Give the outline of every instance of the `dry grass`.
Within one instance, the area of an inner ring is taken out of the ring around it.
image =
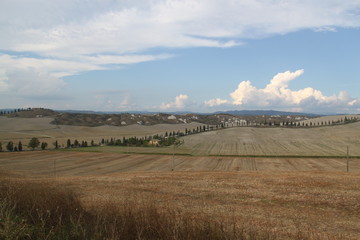
[[[79,197],[71,190],[55,182],[46,182],[37,180],[0,178],[0,239],[115,239],[225,239],[277,239],[281,238],[292,239],[318,239],[322,236],[333,237],[329,235],[322,235],[310,233],[304,233],[298,230],[294,233],[263,229],[256,225],[240,224],[233,218],[219,217],[215,211],[210,214],[204,212],[189,212],[174,205],[165,206],[157,203],[155,198],[145,201],[138,199],[128,199],[121,202],[99,201],[94,204],[85,206],[79,201]],[[342,239],[337,237],[333,239]]]
[[[88,206],[96,206],[109,202],[120,205],[129,200],[140,205],[145,205],[149,202],[154,203],[162,209],[175,209],[195,219],[206,216],[228,227],[234,225],[242,229],[277,239],[360,239],[360,191],[359,186],[360,174],[353,174],[326,172],[244,172],[240,173],[230,172],[174,172],[172,173],[126,173],[95,177],[76,177],[57,179],[62,183],[69,184],[83,194],[82,201]]]
[[[220,239],[360,239],[360,177],[359,173],[323,172],[310,171],[306,172],[247,171],[235,172],[149,172],[115,173],[104,175],[93,175],[89,172],[83,177],[70,176],[70,164],[66,174],[59,174],[57,178],[47,178],[43,175],[32,175],[27,179],[20,177],[22,173],[0,178],[0,239]],[[83,159],[83,171],[86,172],[87,161]],[[35,169],[39,162],[29,162]],[[25,161],[17,163],[19,168]]]

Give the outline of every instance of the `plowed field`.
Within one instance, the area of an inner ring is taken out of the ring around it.
[[[8,171],[15,171],[24,174],[32,174],[47,176],[73,176],[96,175],[109,174],[123,172],[169,172],[174,168],[175,171],[189,171],[193,172],[202,171],[333,171],[342,172],[346,171],[346,159],[326,158],[254,158],[203,156],[191,156],[151,155],[129,154],[80,152],[27,151],[25,152],[16,152],[10,153],[4,152],[0,154],[0,169]],[[360,159],[350,159],[350,172],[360,172]]]
[[[133,203],[141,205],[148,203],[170,208],[193,215],[206,214],[209,218],[221,221],[226,225],[226,220],[260,233],[276,233],[278,237],[283,235],[285,239],[294,239],[286,235],[297,236],[297,239],[360,239],[360,227],[360,159],[350,159],[350,173],[346,172],[346,159],[326,158],[257,158],[194,156],[174,156],[107,153],[43,151],[27,151],[23,152],[0,152],[0,182],[4,175],[16,179],[20,177],[39,185],[44,181],[58,184],[75,190],[86,207],[102,206],[109,202],[119,205]],[[174,167],[175,171],[170,171]]]
[[[307,128],[258,128],[248,127],[232,128],[223,130],[207,132],[183,137],[185,144],[179,148],[193,155],[267,155],[278,156],[282,155],[317,156],[345,156],[348,146],[350,150],[350,155],[356,156],[360,156],[360,122],[350,124],[334,126]]]

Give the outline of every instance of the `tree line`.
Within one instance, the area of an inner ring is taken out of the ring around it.
[[[40,143],[39,139],[35,137],[33,137],[29,142],[27,146],[27,147],[32,149],[33,150],[38,147],[40,146],[42,150],[44,150],[46,149],[48,145],[46,142],[42,142]],[[13,141],[9,141],[6,146],[6,150],[11,152],[22,151],[23,151],[23,145],[21,141],[19,141],[16,145]],[[2,141],[1,143],[0,141],[0,152],[3,151]]]
[[[183,131],[173,131],[165,132],[165,134],[156,134],[152,136],[138,137],[133,137],[118,139],[114,138],[106,139],[103,138],[99,143],[95,143],[92,139],[89,144],[88,142],[83,140],[79,142],[76,138],[73,142],[69,138],[66,143],[66,148],[71,148],[95,146],[123,146],[146,147],[164,147],[172,145],[179,141],[178,138],[183,136],[227,128],[230,126],[222,122],[222,123],[214,125],[205,125],[199,126],[192,128],[187,128]],[[359,121],[359,119],[355,117],[349,117],[351,118],[345,117],[338,120],[331,120],[314,123],[312,122],[307,123],[301,122],[303,123],[287,122],[279,125],[281,126],[290,127],[294,126],[307,127],[330,125],[349,123]],[[33,150],[40,146],[43,151],[48,147],[48,143],[44,142],[40,142],[38,138],[34,137],[27,143],[27,147]],[[6,150],[11,152],[14,151],[23,151],[23,145],[20,140],[16,145],[13,141],[9,141],[6,146]],[[53,143],[55,150],[61,147],[57,140]],[[3,151],[3,147],[0,141],[0,152]],[[237,124],[237,126],[245,126],[243,125]],[[270,125],[272,123],[267,123]]]
[[[30,111],[33,109],[31,108],[25,108],[27,109],[21,108],[16,108],[18,109],[6,110],[2,110],[0,111],[0,115],[4,115],[14,113],[25,111]]]

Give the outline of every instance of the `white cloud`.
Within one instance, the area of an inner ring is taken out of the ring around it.
[[[262,37],[274,34],[283,34],[304,29],[334,31],[338,27],[360,27],[360,17],[354,13],[360,6],[360,1],[344,1],[340,0],[324,1],[297,0],[293,1],[276,0],[272,1],[254,1],[213,0],[203,1],[198,0],[110,1],[89,1],[79,4],[74,1],[65,1],[55,0],[48,2],[41,0],[31,1],[31,4],[20,0],[4,0],[0,13],[0,29],[2,33],[0,44],[5,50],[35,52],[44,56],[68,57],[98,54],[109,52],[120,55],[137,52],[157,47],[231,47],[237,45],[245,38]]]
[[[211,107],[218,106],[229,103],[229,101],[227,100],[222,99],[218,98],[214,99],[208,100],[204,102],[205,105]]]
[[[123,55],[119,56],[109,55],[86,56],[79,58],[85,62],[89,62],[97,65],[118,64],[131,64],[144,62],[158,60],[167,59],[172,57],[172,55],[168,54],[164,54],[160,55]]]
[[[81,56],[72,60],[62,60],[56,59],[12,56],[8,54],[0,54],[0,92],[16,93],[21,96],[28,95],[36,95],[43,96],[46,92],[49,96],[55,92],[59,95],[61,89],[65,86],[65,82],[60,78],[80,73],[84,71],[101,70],[109,69],[108,64],[130,64],[169,58],[172,55],[134,55],[112,56],[108,55],[88,56]]]
[[[15,69],[24,70],[30,69],[34,69],[39,72],[45,72],[53,76],[61,77],[63,76],[72,75],[82,71],[99,70],[104,69],[103,67],[93,64],[89,63],[85,63],[77,61],[72,61],[52,59],[48,59],[29,57],[19,57],[13,56],[6,54],[2,54],[4,55],[0,55],[0,69],[11,71],[15,71]]]
[[[163,59],[169,58],[172,56],[167,54],[159,55],[133,55],[113,56],[109,55],[87,56],[80,56],[71,60],[63,60],[43,58],[25,57],[19,57],[13,56],[6,54],[2,54],[4,55],[0,55],[0,69],[6,70],[13,69],[15,65],[17,69],[36,69],[37,71],[46,72],[53,76],[60,77],[72,75],[85,71],[99,70],[103,70],[108,69],[107,64],[130,64]]]
[[[56,77],[48,75],[47,73],[38,72],[33,69],[14,69],[11,71],[5,72],[4,82],[6,86],[5,92],[6,91],[12,94],[12,96],[23,97],[40,97],[47,96],[52,98],[57,94],[61,94],[61,91],[65,85],[66,85],[64,81]]]
[[[360,27],[360,0],[345,1],[341,0],[322,1],[302,0],[248,0],[244,1],[222,0],[154,0],[150,1],[140,0],[95,0],[89,1],[55,0],[50,1],[42,0],[25,1],[21,0],[2,0],[0,10],[0,47],[6,53],[0,54],[0,91],[5,92],[11,88],[24,89],[28,88],[16,84],[37,85],[42,83],[56,86],[51,91],[61,88],[63,81],[58,78],[93,70],[104,70],[121,65],[166,59],[173,56],[165,53],[167,48],[206,47],[232,47],[243,43],[243,39],[260,38],[307,29],[318,31],[334,31],[338,28],[353,28]],[[266,106],[280,102],[280,104],[301,105],[306,101],[315,104],[331,102],[344,102],[340,96],[327,97],[317,90],[310,88],[294,91],[290,90],[286,85],[291,79],[280,83],[282,87],[275,85],[276,80],[264,89],[257,89],[248,81],[242,82],[232,96],[234,104],[242,105],[250,103]],[[13,72],[19,70],[18,76],[28,71],[33,72],[25,82],[18,81],[19,77]],[[226,104],[220,100],[208,100],[208,104]],[[144,54],[151,49],[165,52],[157,54]],[[181,108],[181,104],[177,105],[175,100],[170,107]],[[352,99],[348,106],[359,105]],[[265,98],[258,98],[260,92]],[[169,105],[163,104],[165,108]]]
[[[176,96],[174,101],[173,102],[165,103],[161,103],[163,104],[159,107],[164,110],[173,109],[181,109],[185,107],[186,103],[187,99],[188,101],[188,96],[184,94],[179,94],[181,95]]]
[[[30,2],[19,0],[3,0],[0,9],[0,30],[2,34],[0,40],[0,45],[3,50],[12,51],[13,56],[9,55],[2,55],[0,61],[6,65],[15,65],[19,68],[35,67],[37,71],[45,72],[58,77],[75,74],[85,71],[107,69],[102,65],[111,64],[125,64],[164,59],[172,56],[166,54],[154,55],[145,55],[140,53],[146,50],[161,47],[229,47],[241,44],[242,39],[265,37],[274,34],[283,34],[304,29],[311,29],[325,31],[334,31],[338,27],[360,27],[360,17],[356,13],[356,9],[360,9],[360,0],[344,1],[340,0],[324,1],[297,0],[293,1],[276,0],[272,1],[240,1],[226,0],[222,1],[214,0],[203,1],[197,0],[156,0],[152,1],[134,0],[115,1],[109,0],[98,0],[81,2],[69,0],[55,0],[51,1],[35,0]],[[34,53],[41,57],[16,57],[18,52],[25,52]]]
[[[359,99],[353,99],[345,92],[340,92],[338,96],[326,96],[320,91],[310,87],[298,90],[291,90],[289,87],[289,82],[297,78],[303,74],[305,70],[301,69],[294,72],[286,71],[288,72],[279,73],[275,75],[268,85],[264,89],[259,89],[253,86],[250,81],[244,81],[239,84],[237,89],[229,95],[232,97],[232,103],[237,106],[262,108],[291,109],[298,109],[309,110],[317,108],[319,109],[328,110],[349,110],[349,107],[353,108],[360,103]]]

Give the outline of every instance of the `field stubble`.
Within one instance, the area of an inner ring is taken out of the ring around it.
[[[185,144],[178,148],[193,155],[261,155],[284,156],[292,155],[305,156],[346,156],[347,147],[349,147],[351,156],[360,156],[360,122],[350,124],[334,126],[307,128],[263,128],[245,127],[231,128],[222,130],[187,136],[183,138]]]
[[[26,151],[22,152],[4,152],[0,154],[0,165],[1,169],[9,171],[16,171],[22,174],[36,174],[44,176],[52,176],[56,173],[59,176],[80,176],[109,174],[123,172],[167,172],[174,168],[177,171],[189,171],[193,172],[202,171],[305,171],[320,171],[345,172],[347,168],[345,158],[300,158],[285,157],[281,158],[271,157],[243,157],[205,156],[167,155],[145,154],[134,154],[91,152],[59,151]],[[360,159],[353,158],[349,160],[349,171],[355,173],[360,173]],[[117,146],[108,148],[118,150]]]
[[[173,172],[151,173],[117,173],[99,176],[57,177],[54,183],[54,178],[32,178],[27,180],[36,184],[46,181],[75,190],[86,209],[96,209],[100,206],[126,206],[130,203],[134,206],[154,206],[158,209],[170,210],[175,215],[180,214],[192,221],[201,221],[206,218],[211,221],[220,223],[228,227],[233,224],[240,229],[246,229],[251,232],[269,237],[257,239],[360,239],[360,233],[360,203],[359,174],[352,173],[318,172],[246,172]]]
[[[79,196],[86,209],[96,209],[100,206],[156,206],[156,209],[171,209],[194,222],[206,219],[220,223],[227,227],[233,224],[252,233],[262,233],[269,237],[258,239],[360,239],[360,233],[360,171],[359,159],[352,159],[352,172],[345,173],[345,159],[279,158],[252,158],[195,156],[175,156],[175,171],[171,173],[172,163],[172,156],[81,152],[31,151],[18,153],[0,153],[0,165],[2,170],[12,174],[13,179],[19,176],[29,176],[24,180],[32,184],[41,184],[45,181],[74,190]]]

